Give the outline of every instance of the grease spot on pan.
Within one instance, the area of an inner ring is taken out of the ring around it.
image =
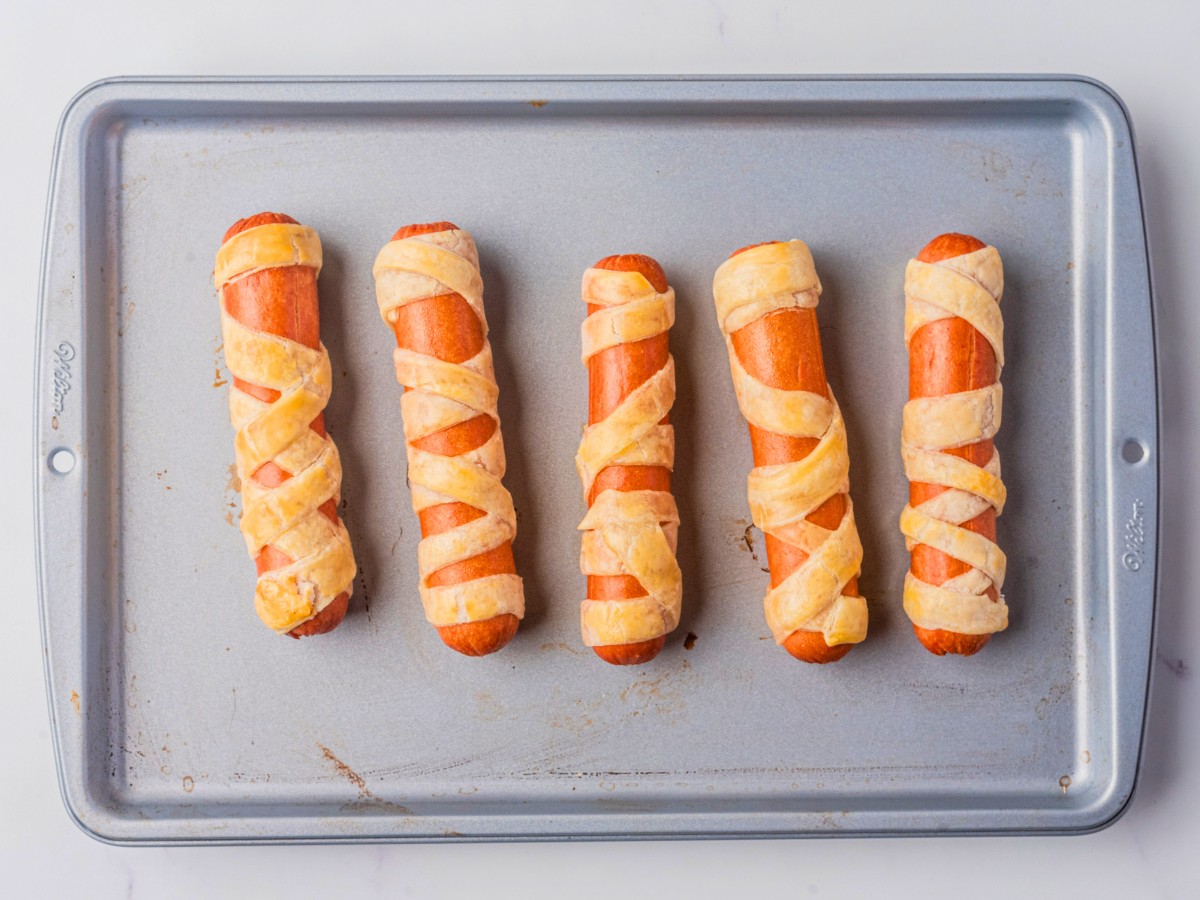
[[[574,655],[584,655],[582,650],[567,643],[555,641],[556,642],[545,642],[540,645],[541,652],[557,651],[561,651],[570,653]]]
[[[1191,671],[1189,665],[1181,658],[1170,658],[1160,651],[1157,655],[1159,662],[1166,666],[1171,673],[1181,680],[1188,680],[1191,676]]]
[[[136,308],[136,303],[131,301],[126,304],[124,315],[119,318],[117,333],[117,337],[123,337]],[[127,288],[124,285],[121,292],[124,293]]]
[[[508,708],[489,691],[478,691],[476,695],[476,714],[481,721],[494,722],[508,716]]]

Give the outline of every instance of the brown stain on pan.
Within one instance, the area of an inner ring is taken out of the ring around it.
[[[368,806],[374,809],[381,809],[405,815],[414,815],[410,809],[402,805],[379,798],[369,788],[365,780],[353,769],[345,763],[328,747],[317,741],[316,746],[321,750],[325,759],[332,763],[337,773],[351,783],[358,791],[359,795],[356,800],[342,806],[344,810],[349,811]]]
[[[332,763],[338,773],[356,787],[362,797],[369,798],[373,796],[366,784],[365,780],[346,764],[337,757],[330,748],[318,742],[317,746],[322,752],[325,759]]]
[[[545,642],[540,645],[541,652],[561,651],[569,653],[573,655],[584,655],[579,649],[564,642]]]

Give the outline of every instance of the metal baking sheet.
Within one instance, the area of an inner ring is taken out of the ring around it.
[[[1149,270],[1129,118],[1112,92],[1087,78],[999,78],[467,80],[112,80],[89,87],[68,106],[59,134],[46,230],[35,432],[41,605],[55,746],[67,809],[89,834],[122,843],[1085,831],[1109,823],[1128,802],[1138,765],[1154,607],[1158,516],[1157,399]],[[421,615],[390,335],[378,319],[370,275],[373,256],[399,224],[445,218],[474,232],[482,261],[529,613],[515,642],[493,658],[468,660],[444,649]],[[230,222],[263,209],[283,210],[320,230],[322,330],[337,376],[327,420],[345,461],[344,512],[362,568],[348,619],[334,635],[293,643],[264,630],[252,611],[253,570],[236,527],[238,504],[211,260]],[[835,666],[796,664],[769,639],[761,609],[766,563],[744,499],[751,452],[730,382],[709,290],[716,265],[741,244],[792,236],[810,243],[825,288],[819,312],[828,369],[848,424],[871,623],[868,641]],[[1006,268],[1005,422],[1000,438],[1010,496],[998,536],[1009,557],[1010,628],[974,659],[933,658],[915,642],[899,604],[906,553],[896,522],[907,493],[897,445],[905,388],[902,282],[906,259],[943,230],[975,232],[1001,248]],[[585,372],[579,361],[580,273],[601,255],[644,251],[661,260],[680,300],[671,342],[678,366],[676,493],[682,510],[679,557],[686,583],[683,620],[657,661],[634,670],[605,666],[579,643],[578,521],[584,509],[572,462],[585,412]]]

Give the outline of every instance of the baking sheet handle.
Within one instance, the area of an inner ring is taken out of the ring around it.
[[[89,487],[89,409],[106,402],[107,390],[92,396],[91,371],[95,356],[85,344],[84,312],[86,287],[82,212],[85,204],[71,163],[81,151],[83,130],[66,127],[71,115],[87,117],[88,111],[73,102],[60,125],[47,212],[39,298],[33,408],[35,544],[39,597],[50,715],[64,796],[77,788],[83,776],[76,761],[64,769],[64,759],[81,760],[84,754],[62,749],[83,744],[95,687],[84,676],[81,620],[86,619],[87,525]],[[95,313],[105,315],[103,295]]]

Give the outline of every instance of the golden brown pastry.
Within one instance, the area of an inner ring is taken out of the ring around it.
[[[235,452],[243,499],[241,529],[259,573],[254,606],[263,622],[278,632],[297,637],[332,630],[346,614],[356,568],[349,537],[337,511],[342,473],[337,449],[325,431],[323,411],[329,400],[332,380],[328,353],[320,342],[316,279],[323,260],[318,233],[281,214],[265,213],[238,222],[229,230],[216,258],[214,281],[220,293],[225,360],[234,380],[229,394],[231,420],[236,429]]]
[[[905,335],[910,357],[910,399],[903,412],[902,455],[910,485],[910,501],[899,522],[913,559],[904,587],[904,607],[920,640],[932,653],[971,655],[1007,625],[1008,609],[1000,593],[1007,560],[996,543],[996,516],[1002,511],[1007,494],[1000,476],[1000,460],[992,440],[1001,423],[1002,390],[998,380],[1003,364],[1003,325],[999,304],[1003,289],[1003,269],[997,249],[967,235],[947,234],[934,239],[907,267],[905,280],[906,312]]]
[[[868,606],[856,589],[863,554],[848,493],[849,461],[846,432],[841,413],[826,381],[815,312],[821,289],[810,252],[804,242],[795,240],[754,245],[734,253],[717,271],[713,287],[719,323],[726,340],[729,361],[739,405],[750,426],[755,463],[747,483],[752,520],[764,532],[772,583],[764,601],[767,622],[777,643],[801,660],[817,663],[835,662],[867,635]]]
[[[583,360],[589,371],[589,418],[576,460],[589,510],[582,523],[581,569],[587,577],[587,598],[581,604],[582,639],[603,659],[614,664],[639,664],[655,657],[679,620],[682,596],[682,576],[675,557],[679,518],[669,482],[674,459],[674,433],[667,416],[675,398],[674,363],[669,353],[667,333],[674,320],[675,298],[657,261],[637,254],[607,257],[585,272],[581,291],[589,312],[582,325]]]
[[[374,268],[379,311],[396,336],[395,365],[397,379],[406,388],[401,400],[413,507],[420,520],[423,538],[419,546],[420,593],[426,617],[449,647],[467,655],[480,656],[499,650],[512,638],[524,613],[523,583],[516,572],[511,545],[517,529],[512,497],[502,484],[505,456],[497,408],[498,394],[484,308],[476,247],[470,234],[447,222],[402,227],[378,255]]]

